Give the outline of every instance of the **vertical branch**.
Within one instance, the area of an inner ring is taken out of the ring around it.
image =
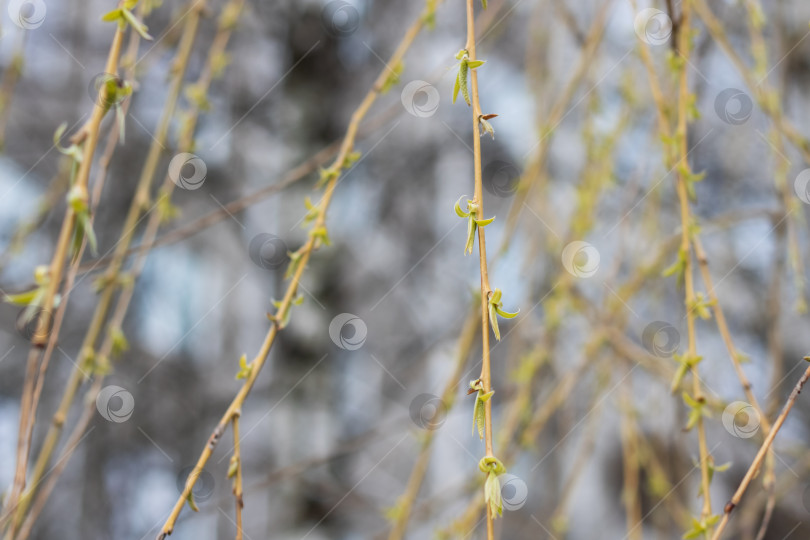
[[[28,356],[21,400],[15,472],[11,491],[5,505],[5,512],[0,522],[5,522],[17,506],[20,496],[25,488],[30,446],[30,432],[33,426],[33,397],[38,363],[42,352],[48,342],[57,337],[50,335],[51,322],[46,314],[51,313],[55,304],[56,292],[61,280],[70,241],[76,222],[76,213],[69,203],[62,224],[54,254],[49,266],[47,282],[44,287],[43,296],[35,322],[36,328]],[[83,143],[82,161],[76,175],[74,187],[78,193],[84,193],[86,202],[88,178],[99,135],[100,125],[107,110],[98,101],[94,107],[90,118],[77,135]],[[108,56],[105,69],[108,74],[117,72],[123,38],[126,28],[117,25]],[[15,521],[9,529],[6,537],[13,538],[19,524]]]
[[[190,56],[203,4],[200,0],[195,0],[195,4],[187,17],[172,77],[172,82],[159,126],[140,176],[137,189],[123,226],[121,237],[116,245],[114,262],[103,284],[101,295],[85,335],[79,354],[79,360],[70,374],[58,408],[54,416],[34,465],[32,476],[33,484],[16,510],[15,524],[20,523],[28,509],[33,494],[44,475],[59,442],[67,415],[84,378],[83,368],[95,369],[98,359],[95,354],[96,341],[103,328],[108,309],[119,280],[118,272],[125,252],[134,234],[134,230],[141,212],[145,211],[148,200],[148,190],[155,171],[163,144],[168,134],[169,125],[181,88],[186,65]],[[98,127],[93,121],[96,111],[100,111],[99,123],[106,110],[101,104],[105,101],[102,95],[94,110],[94,116],[76,136],[86,140],[84,144],[96,147],[98,139]],[[93,153],[86,150],[79,168],[73,189],[80,187],[87,199],[87,185]],[[109,74],[116,75],[123,35],[120,23],[116,35],[120,36],[113,48],[117,51],[115,65],[108,64]],[[58,333],[53,332],[49,340],[41,371],[42,376]],[[70,287],[78,269],[78,257],[69,272],[66,287]],[[133,38],[129,52],[137,53],[137,41]],[[102,158],[105,172],[109,156],[105,153]],[[37,398],[42,389],[39,382],[35,393]],[[100,194],[100,186],[96,185],[95,200]],[[60,312],[65,308],[63,301]],[[114,144],[106,149],[111,150]]]
[[[242,517],[242,510],[244,505],[243,498],[242,473],[242,466],[240,448],[240,437],[239,426],[240,412],[236,411],[233,417],[232,425],[233,429],[234,445],[234,452],[231,461],[231,466],[228,474],[234,477],[233,484],[233,492],[235,499],[236,526],[237,528],[235,540],[243,540]]]
[[[491,397],[480,404],[481,399],[477,397],[476,407],[483,405],[484,417],[485,457],[481,464],[487,463],[488,458],[495,460],[493,449],[492,420],[492,392],[490,346],[490,297],[492,293],[489,282],[487,262],[485,230],[483,226],[477,226],[479,254],[482,348],[482,364],[478,392],[479,396],[489,395]],[[474,195],[471,210],[476,212],[477,220],[484,221],[483,189],[481,159],[481,119],[482,115],[479,99],[477,69],[470,69],[470,92],[472,112],[474,167]],[[476,49],[474,0],[466,0],[467,37],[465,49],[470,63],[476,63]],[[494,521],[495,517],[492,504],[486,504],[486,527],[488,540],[494,540]],[[485,487],[485,499],[490,497],[489,488],[494,469],[488,470],[480,464],[481,471],[487,473],[487,481]],[[496,478],[495,487],[499,489]]]
[[[622,501],[625,507],[627,534],[627,540],[643,540],[641,499],[640,494],[640,460],[638,444],[637,429],[633,418],[635,414],[631,400],[628,396],[632,395],[632,380],[628,377],[625,387],[626,391],[621,396],[622,417],[620,423],[620,428],[622,443],[623,469],[623,480]]]
[[[697,351],[695,331],[695,319],[697,298],[695,294],[691,240],[693,223],[691,219],[687,183],[687,177],[691,175],[688,159],[688,138],[687,113],[690,106],[690,96],[688,86],[687,67],[691,49],[691,2],[687,1],[682,4],[679,26],[677,52],[681,57],[678,85],[678,111],[676,132],[678,157],[678,173],[677,192],[680,206],[682,234],[681,251],[684,261],[685,304],[687,320],[688,342],[688,354],[691,359],[697,359]],[[697,420],[697,427],[703,500],[701,518],[708,532],[712,527],[705,522],[711,515],[710,478],[711,457],[708,451],[703,414]],[[701,405],[705,402],[698,371],[697,362],[693,361],[691,366],[693,399]]]

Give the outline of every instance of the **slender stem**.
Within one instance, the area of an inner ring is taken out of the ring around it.
[[[622,501],[625,508],[627,535],[627,540],[642,540],[643,536],[642,521],[642,513],[640,495],[640,460],[636,426],[633,418],[635,414],[631,400],[629,396],[632,396],[632,379],[628,377],[624,385],[624,392],[620,399],[620,405],[622,412],[620,423],[620,431],[622,443],[623,471],[623,478]]]
[[[15,540],[27,540],[34,526],[57,482],[63,473],[73,454],[85,435],[85,431],[95,411],[95,403],[90,403],[85,409],[77,423],[77,427],[66,442],[62,453],[48,475],[46,481],[43,477],[40,482],[44,481],[43,487],[37,491],[35,500]],[[103,379],[99,378],[94,381],[90,391],[91,395],[95,395],[100,391]],[[28,491],[24,496],[28,497]]]
[[[688,160],[687,113],[690,106],[687,71],[687,64],[691,50],[691,1],[682,2],[681,12],[678,24],[678,35],[677,52],[681,55],[684,62],[680,69],[678,87],[678,109],[676,135],[678,139],[678,163],[684,169],[689,170]],[[692,223],[685,175],[680,169],[678,173],[677,191],[681,212],[682,243],[681,250],[685,257],[684,277],[685,291],[685,303],[687,314],[688,346],[690,358],[696,358],[697,352],[695,329],[695,300],[691,236]],[[711,516],[710,475],[711,456],[708,451],[704,421],[702,415],[698,420],[696,426],[698,437],[703,502],[701,516],[703,520]],[[701,403],[705,401],[699,376],[697,362],[691,368],[694,399]]]
[[[233,492],[235,500],[236,525],[237,529],[236,533],[235,540],[243,540],[242,517],[242,510],[244,506],[243,497],[242,474],[242,466],[240,448],[240,440],[239,423],[240,413],[237,411],[234,415],[232,420],[234,443],[234,451],[233,455],[235,460],[236,466],[235,476],[233,486]]]
[[[810,163],[810,142],[788,119],[784,118],[778,100],[773,99],[772,90],[765,85],[765,81],[758,81],[755,76],[732,46],[725,32],[721,23],[713,13],[705,0],[693,0],[695,11],[705,24],[712,37],[729,58],[754,96],[764,113],[771,117],[775,128],[782,133],[801,154],[806,163]]]
[[[250,363],[250,373],[213,431],[186,483],[182,492],[157,537],[162,540],[173,532],[175,524],[189,494],[236,411],[241,409],[268,357],[275,339],[284,326],[283,322],[297,294],[300,281],[313,251],[320,247],[320,239],[314,235],[310,235],[309,239],[299,250],[299,259],[286,291],[271,319],[272,323],[259,351]],[[353,149],[359,126],[380,93],[390,75],[388,65],[398,65],[425,24],[424,18],[420,16],[407,31],[386,65],[352,116],[337,156],[329,170],[338,173],[332,175],[326,185],[323,197],[317,205],[318,215],[314,222],[312,231],[325,227],[327,212],[346,159]]]
[[[133,280],[128,280],[119,297],[113,314],[107,325],[108,329],[120,328],[132,297],[135,281],[142,271],[148,250],[139,252],[130,272]],[[224,53],[232,28],[232,24],[221,24],[210,48],[207,62],[196,84],[206,92],[213,77],[213,63]],[[194,105],[184,126],[178,146],[181,152],[192,149],[195,126],[200,112],[199,106]],[[50,472],[46,488],[37,494],[32,514],[47,501],[56,481],[60,477],[64,467],[56,467]],[[146,244],[153,242],[162,218],[161,212],[152,211],[142,241]],[[190,55],[191,41],[188,37],[184,37],[178,50],[176,65],[178,71],[184,71]],[[97,358],[111,358],[113,344],[112,331],[106,333],[104,342],[98,350]],[[127,57],[126,65],[133,66],[137,53],[137,33],[132,33],[133,39]],[[87,426],[87,422],[78,422],[74,427],[68,440],[73,441],[82,436]],[[97,394],[99,386],[104,380],[104,376],[97,376],[93,386],[88,390],[87,395],[92,397]],[[54,451],[58,438],[48,437],[42,449],[48,449],[48,457]],[[199,22],[199,13],[187,13],[186,25],[197,26]],[[230,5],[236,10],[229,13],[238,14],[245,0],[231,0]],[[47,460],[42,458],[35,469],[34,477],[38,478],[43,475],[39,465],[47,466]],[[163,186],[164,196],[170,196],[170,190],[166,193],[166,187],[175,185],[167,175]],[[81,381],[71,379],[68,384],[68,390],[75,386],[74,395]],[[90,399],[86,405],[85,415],[94,410],[94,400]],[[118,130],[111,131],[110,142],[117,140]],[[59,431],[64,421],[64,415],[54,419],[59,422]],[[70,458],[71,452],[61,456],[59,463]],[[100,190],[96,189],[93,200],[97,201]],[[100,168],[105,169],[107,160],[103,159]]]
[[[776,419],[770,432],[766,437],[740,484],[729,502],[725,505],[723,517],[710,540],[719,540],[730,518],[731,514],[740,502],[742,497],[751,481],[757,474],[776,436],[794,405],[803,387],[810,378],[810,368],[808,366],[792,391],[779,415]],[[805,357],[805,360],[810,361],[810,357]]]
[[[492,388],[491,378],[490,337],[488,305],[491,292],[488,275],[485,232],[484,227],[478,227],[481,309],[482,349],[482,365],[480,377],[484,393],[490,392]],[[470,69],[470,82],[473,130],[474,174],[474,197],[473,202],[477,207],[477,219],[484,220],[484,214],[481,153],[480,118],[482,114],[479,101],[477,69]],[[467,36],[466,49],[470,62],[476,61],[476,49],[474,0],[466,0]],[[485,456],[494,457],[492,429],[492,398],[484,402],[485,420]],[[486,523],[488,540],[494,540],[494,517],[490,505],[486,505]]]
[[[431,430],[426,433],[419,453],[408,480],[405,491],[397,503],[397,516],[387,540],[400,540],[404,537],[411,514],[413,506],[428,469],[432,442],[435,438],[436,431]],[[447,415],[452,407],[458,380],[462,377],[463,368],[470,353],[478,327],[477,318],[474,311],[469,314],[465,322],[458,342],[456,362],[454,369],[447,381],[441,397],[441,402],[444,407],[443,414]]]
[[[124,223],[121,237],[116,245],[114,259],[103,286],[99,300],[81,346],[79,360],[70,375],[57,410],[46,435],[45,441],[35,463],[32,479],[35,487],[44,475],[61,436],[65,420],[84,378],[82,366],[87,358],[93,358],[97,339],[104,327],[104,322],[118,282],[119,273],[123,262],[125,252],[132,238],[140,216],[145,209],[148,201],[148,191],[158,163],[163,145],[168,135],[169,123],[174,114],[174,110],[181,88],[186,65],[190,56],[203,3],[197,0],[192,12],[187,15],[182,38],[179,47],[171,86],[162,117],[152,143],[139,180],[135,195]],[[21,504],[17,512],[17,522],[25,514],[32,493],[26,495],[26,504]],[[81,179],[81,166],[76,181]],[[71,269],[72,278],[76,272]]]
[[[68,205],[49,270],[49,280],[46,286],[27,362],[26,373],[21,400],[21,411],[18,438],[15,474],[12,489],[5,506],[5,514],[0,522],[4,522],[10,517],[12,509],[16,508],[21,494],[26,485],[26,476],[30,447],[30,432],[33,427],[33,396],[36,379],[37,367],[41,353],[50,339],[56,339],[50,332],[51,321],[47,315],[53,311],[57,289],[60,284],[68,249],[76,218],[73,208]],[[80,131],[83,135],[83,158],[75,180],[75,185],[86,191],[89,174],[99,135],[99,128],[106,111],[100,103],[96,103],[90,118]],[[116,73],[125,29],[117,26],[109,52],[105,68],[107,73]],[[12,539],[19,524],[15,521],[9,529],[7,537]]]

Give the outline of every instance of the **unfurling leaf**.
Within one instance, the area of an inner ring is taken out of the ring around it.
[[[497,475],[491,472],[487,476],[485,483],[485,501],[489,503],[493,518],[497,516],[501,516],[503,508],[502,505],[501,488],[499,480]]]
[[[321,244],[328,246],[331,245],[331,241],[329,237],[327,228],[324,226],[319,226],[314,228],[310,231],[310,235],[315,239],[315,248],[319,248]]]
[[[15,305],[26,306],[33,304],[37,297],[41,296],[39,288],[22,293],[14,294],[4,294],[4,301]]]
[[[503,304],[501,300],[502,296],[502,291],[496,288],[490,293],[488,309],[490,324],[497,340],[500,341],[500,334],[497,317],[501,317],[510,319],[516,317],[519,313],[519,311],[513,313],[504,311],[503,308]]]
[[[494,391],[485,392],[484,389],[482,379],[478,379],[470,382],[468,393],[476,393],[476,400],[474,405],[473,424],[473,434],[478,430],[479,438],[483,440],[485,433],[486,424],[485,419],[485,404],[493,395]]]
[[[485,498],[485,502],[489,505],[491,514],[494,518],[502,515],[503,508],[500,483],[498,477],[506,472],[506,468],[498,459],[493,456],[486,456],[479,463],[479,469],[487,475],[484,488]]]
[[[284,275],[284,279],[288,279],[293,276],[301,262],[302,254],[301,250],[294,252],[288,252],[288,254],[290,261]]]
[[[454,207],[456,213],[459,217],[466,218],[470,216],[470,212],[465,212],[461,207],[461,203],[466,197],[466,195],[464,195],[459,198]],[[468,204],[469,206],[469,201]]]
[[[247,362],[247,358],[244,353],[239,360],[239,370],[236,376],[236,379],[248,379],[251,375],[253,366]]]
[[[195,512],[199,512],[199,509],[195,503],[192,491],[190,490],[186,498],[186,500],[190,508]]]
[[[481,135],[489,134],[494,141],[495,131],[493,127],[489,121],[485,117],[485,115],[479,116],[479,122],[482,128]],[[491,115],[486,115],[487,117]]]
[[[340,174],[338,170],[332,167],[328,169],[320,169],[319,176],[319,180],[316,184],[316,188],[320,188],[322,187],[332,180],[337,178]]]

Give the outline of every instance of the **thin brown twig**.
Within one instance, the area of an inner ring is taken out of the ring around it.
[[[774,422],[772,429],[764,441],[730,501],[725,506],[723,516],[710,540],[719,540],[730,518],[731,514],[740,502],[742,497],[751,481],[756,475],[777,434],[781,428],[794,405],[802,389],[810,377],[810,366],[805,371],[794,387],[779,415]],[[810,357],[805,357],[805,361],[810,361]]]

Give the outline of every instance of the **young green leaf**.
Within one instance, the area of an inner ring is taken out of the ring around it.
[[[239,360],[239,370],[236,376],[237,380],[241,379],[245,379],[249,378],[252,372],[252,364],[247,363],[247,358],[244,353]]]
[[[519,314],[519,310],[513,313],[504,311],[503,308],[503,304],[501,300],[502,296],[502,291],[496,288],[491,292],[488,305],[488,313],[491,326],[497,340],[500,341],[501,338],[498,323],[498,316],[510,319],[514,318]]]
[[[195,512],[199,512],[199,509],[194,500],[193,494],[191,490],[190,490],[187,496],[186,500],[190,508]]]

